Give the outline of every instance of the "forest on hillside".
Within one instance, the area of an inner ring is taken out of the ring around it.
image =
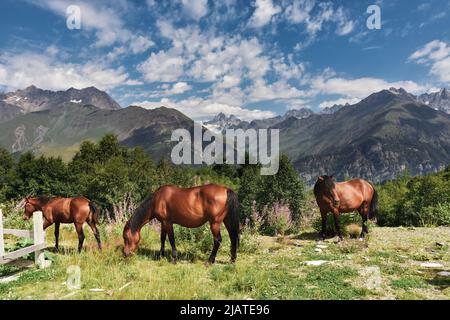
[[[199,167],[175,166],[167,159],[161,159],[157,164],[140,148],[127,148],[121,145],[115,135],[107,134],[98,142],[84,141],[81,145],[80,149],[68,163],[57,157],[37,156],[30,152],[24,153],[17,158],[4,149],[0,149],[0,201],[6,213],[11,212],[24,197],[42,195],[70,197],[82,195],[94,201],[101,209],[101,218],[103,222],[112,223],[127,220],[137,206],[149,193],[166,184],[173,184],[183,187],[187,187],[209,183],[218,183],[230,187],[238,193],[241,206],[241,224],[258,232],[269,235],[289,233],[297,231],[305,217],[318,219],[312,192],[306,189],[299,175],[286,155],[280,156],[280,168],[277,174],[272,176],[260,176],[260,165],[219,165]],[[383,226],[430,226],[450,224],[450,165],[444,172],[420,177],[412,177],[402,172],[397,179],[377,185],[380,199],[377,223]]]

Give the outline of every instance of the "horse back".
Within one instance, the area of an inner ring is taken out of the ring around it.
[[[76,222],[82,223],[85,222],[89,215],[90,211],[89,204],[89,200],[83,197],[65,198],[57,197],[50,200],[46,206],[46,210],[50,213],[53,219],[53,222],[69,223]]]
[[[338,187],[338,192],[343,193],[353,193],[356,198],[360,197],[362,202],[370,200],[372,196],[373,192],[373,186],[367,181],[363,179],[357,178],[359,179],[353,179],[348,181],[336,183],[337,189]]]
[[[161,187],[154,195],[154,211],[158,220],[168,220],[174,223],[189,227],[198,226],[203,224],[207,221],[214,221],[223,219],[226,212],[227,188],[216,184],[207,184],[207,185],[188,188],[181,188],[170,185]]]

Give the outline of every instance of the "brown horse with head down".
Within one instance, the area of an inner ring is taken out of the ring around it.
[[[44,221],[44,230],[55,223],[55,249],[59,250],[58,244],[59,238],[59,231],[60,223],[73,223],[78,234],[79,243],[78,246],[78,251],[81,252],[84,240],[83,224],[87,221],[95,236],[99,249],[101,249],[101,245],[100,234],[96,226],[98,222],[98,210],[94,203],[83,197],[67,198],[63,198],[57,197],[53,198],[42,196],[41,197],[25,198],[25,210],[23,218],[27,220],[32,216],[33,212],[40,211],[43,213]]]
[[[365,234],[368,233],[367,222],[368,218],[373,219],[377,213],[378,199],[377,192],[372,184],[362,179],[355,179],[343,182],[335,182],[334,177],[325,175],[319,177],[314,187],[314,194],[321,213],[322,221],[321,239],[325,238],[327,212],[332,212],[334,216],[335,228],[340,240],[343,240],[340,228],[339,219],[340,213],[347,213],[356,210],[359,212],[362,218],[362,231],[359,238],[364,238]]]
[[[235,262],[239,240],[239,203],[236,195],[231,189],[215,184],[207,185],[189,188],[182,188],[172,185],[161,186],[153,195],[148,196],[133,214],[126,224],[123,232],[124,244],[124,256],[129,256],[137,247],[140,240],[140,231],[143,226],[155,218],[161,222],[161,241],[160,256],[164,255],[165,240],[167,235],[172,248],[172,263],[176,262],[177,253],[175,243],[173,224],[177,224],[189,228],[195,228],[209,222],[214,241],[213,248],[208,261],[213,264],[222,239],[220,229],[223,221],[231,239],[231,261]]]

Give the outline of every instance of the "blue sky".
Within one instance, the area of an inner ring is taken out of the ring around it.
[[[316,111],[336,103],[354,103],[373,92],[390,87],[402,87],[413,93],[435,91],[450,84],[450,2],[443,0],[413,1],[397,0],[324,1],[312,0],[226,0],[218,1],[204,0],[142,1],[2,0],[0,4],[0,89],[7,91],[24,88],[32,84],[45,89],[59,90],[95,86],[106,91],[124,107],[133,104],[153,109],[162,105],[176,108],[195,119],[207,119],[220,112],[236,115],[244,119],[262,118],[285,113],[288,109],[309,107]],[[70,30],[66,24],[66,10],[69,5],[77,5],[81,11],[81,30]],[[377,4],[381,10],[381,30],[367,29],[368,5]]]

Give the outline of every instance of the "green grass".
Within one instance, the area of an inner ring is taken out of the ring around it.
[[[159,234],[154,226],[144,228],[139,251],[129,259],[124,259],[121,254],[122,242],[121,234],[122,226],[101,226],[104,249],[100,253],[96,248],[95,241],[89,229],[85,229],[86,238],[84,251],[80,254],[76,253],[77,238],[72,226],[62,227],[60,243],[61,253],[51,254],[53,261],[52,267],[42,270],[34,268],[24,270],[18,281],[0,285],[0,299],[393,299],[450,299],[450,281],[436,276],[437,270],[425,270],[419,266],[423,260],[443,263],[445,271],[449,269],[450,254],[448,250],[450,228],[417,228],[410,230],[403,228],[372,228],[368,238],[364,241],[348,239],[338,244],[328,239],[322,252],[316,252],[317,243],[312,230],[306,230],[300,234],[283,237],[269,237],[243,234],[236,264],[229,264],[229,239],[224,229],[222,233],[223,242],[215,265],[205,266],[213,241],[207,227],[189,231],[177,227],[175,232],[179,256],[177,265],[171,264],[169,258],[157,259],[156,253],[159,249]],[[70,290],[65,283],[68,277],[67,268],[73,265],[81,268],[81,290]],[[367,287],[368,275],[363,271],[374,266],[379,268],[381,277],[379,288]],[[0,266],[0,276],[18,272],[19,268],[12,266]],[[305,266],[307,260],[327,260],[326,264],[319,266]],[[48,247],[53,246],[53,227],[46,231]],[[170,251],[170,245],[166,243],[167,257]],[[436,241],[445,243],[436,248]],[[90,289],[103,289],[99,292],[94,292]]]

